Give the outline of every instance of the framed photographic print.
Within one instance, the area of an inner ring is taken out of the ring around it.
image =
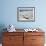
[[[35,7],[18,7],[17,10],[17,19],[18,21],[27,22],[32,22],[30,21],[34,22],[35,20]]]

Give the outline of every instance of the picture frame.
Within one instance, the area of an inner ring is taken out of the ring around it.
[[[18,7],[17,10],[17,21],[24,22],[34,22],[35,20],[35,7]]]

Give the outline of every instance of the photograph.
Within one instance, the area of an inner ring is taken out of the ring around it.
[[[29,22],[34,21],[35,21],[35,7],[18,7],[17,10],[17,20],[20,21],[26,21],[24,22],[28,21],[26,22],[31,21]]]

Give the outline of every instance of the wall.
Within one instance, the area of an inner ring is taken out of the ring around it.
[[[46,0],[1,0],[1,9],[0,22],[0,26],[2,24],[6,26],[10,24],[12,24],[17,28],[24,28],[35,27],[39,27],[39,25],[42,27],[46,28],[46,7],[45,3],[46,5]],[[17,19],[17,7],[35,7],[35,22],[18,22]]]

